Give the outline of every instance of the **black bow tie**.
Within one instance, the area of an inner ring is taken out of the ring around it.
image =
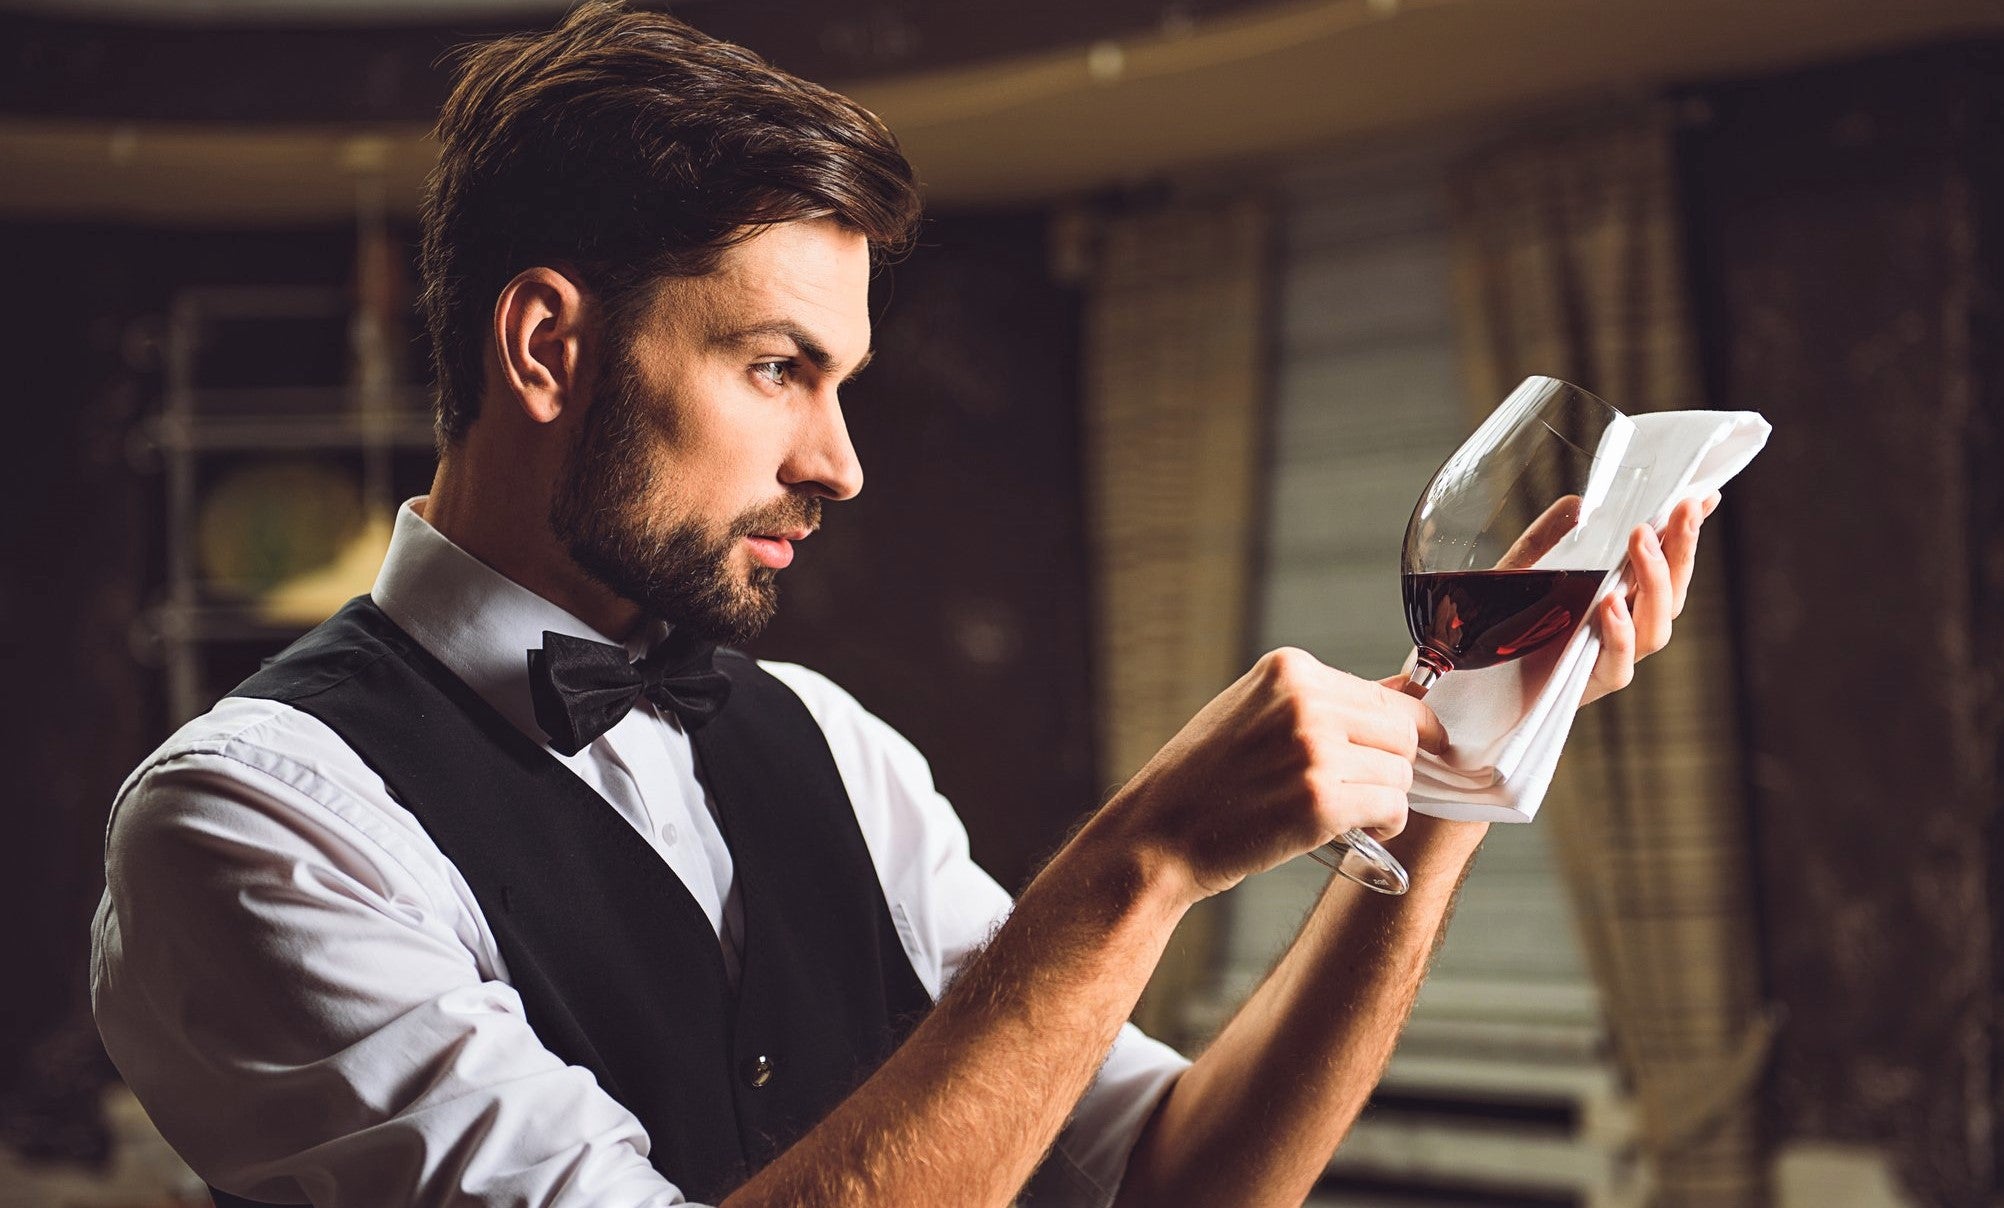
[[[688,731],[704,725],[722,709],[732,688],[728,676],[713,667],[714,644],[675,630],[642,659],[630,662],[623,647],[546,631],[542,649],[527,651],[535,718],[550,738],[550,746],[565,755],[573,755],[615,725],[643,695],[656,706],[673,712]]]

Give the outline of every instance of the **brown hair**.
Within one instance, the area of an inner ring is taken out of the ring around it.
[[[714,270],[725,251],[765,225],[828,216],[864,235],[880,255],[904,251],[913,236],[920,205],[914,176],[894,137],[875,116],[842,96],[778,70],[743,48],[711,38],[670,16],[595,1],[583,5],[547,33],[508,37],[467,48],[436,130],[441,154],[422,196],[421,307],[432,343],[437,382],[437,428],[442,444],[457,441],[477,416],[492,307],[501,289],[522,269],[543,264],[575,274],[616,328],[662,276],[700,276]]]

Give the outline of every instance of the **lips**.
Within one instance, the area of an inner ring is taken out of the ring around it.
[[[805,536],[806,532],[797,530],[792,533],[777,535],[753,535],[745,538],[755,558],[763,564],[773,569],[785,568],[793,559],[792,541]]]

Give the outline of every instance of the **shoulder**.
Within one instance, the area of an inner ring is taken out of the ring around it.
[[[372,869],[384,893],[417,886],[442,893],[450,892],[447,863],[415,817],[397,803],[380,776],[324,722],[279,700],[231,697],[181,727],[133,770],[115,797],[104,838],[107,874],[115,888],[131,875],[192,872],[191,861],[206,866],[255,861],[268,868],[279,851],[296,860]]]
[[[236,690],[244,695],[290,701],[319,694],[344,683],[395,650],[412,651],[417,644],[384,615],[370,597],[362,596],[353,600],[270,659]]]
[[[908,782],[910,790],[929,793],[933,790],[931,770],[919,749],[895,728],[865,708],[852,694],[821,673],[796,663],[758,660],[756,665],[782,683],[800,699],[819,726],[854,794],[856,787],[850,772],[869,766],[875,774],[865,779],[889,775]]]
[[[321,720],[284,702],[267,698],[229,697],[181,727],[150,754],[129,774],[114,803],[113,822],[116,826],[129,802],[147,798],[161,787],[179,782],[197,768],[210,778],[236,779],[265,790],[283,787],[315,800],[387,794],[382,782],[347,744]]]
[[[830,725],[885,724],[866,711],[855,697],[824,674],[797,663],[763,660],[753,660],[756,666],[780,681],[800,698],[824,729]]]
[[[316,718],[272,698],[224,698],[205,713],[185,723],[133,769],[116,795],[110,820],[111,834],[127,832],[160,811],[152,803],[181,798],[183,788],[198,782],[219,788],[229,782],[268,792],[286,789],[314,798],[330,797],[328,779],[342,773],[347,746]]]

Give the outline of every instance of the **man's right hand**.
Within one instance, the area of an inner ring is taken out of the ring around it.
[[[1309,850],[1356,826],[1388,839],[1404,827],[1416,753],[1422,748],[1438,753],[1447,741],[1439,720],[1426,705],[1382,685],[1328,667],[1300,649],[1282,648],[1265,655],[1243,676],[1205,706],[1091,821],[1077,841],[1124,844],[1145,855],[1192,901],[1226,890],[1241,880]]]

